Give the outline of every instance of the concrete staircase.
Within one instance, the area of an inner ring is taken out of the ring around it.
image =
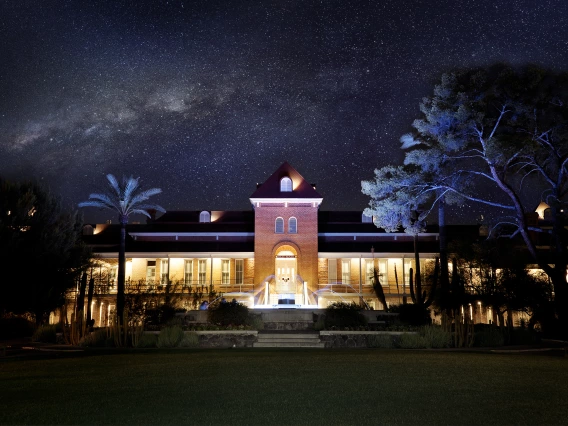
[[[256,348],[267,347],[298,348],[324,348],[324,343],[320,341],[319,333],[291,332],[286,333],[270,332],[262,332],[258,334],[257,342],[252,345]]]

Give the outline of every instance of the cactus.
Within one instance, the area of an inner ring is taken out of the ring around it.
[[[415,285],[414,281],[414,277],[413,268],[410,268],[410,278],[409,282],[410,292],[411,298],[414,304],[423,306],[425,309],[429,308],[433,301],[435,296],[439,278],[439,268],[440,270],[439,258],[436,258],[434,271],[431,277],[431,284],[430,289],[428,295],[426,290],[422,290],[421,283],[417,276]]]

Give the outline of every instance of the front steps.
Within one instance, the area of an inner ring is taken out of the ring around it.
[[[254,348],[268,347],[291,348],[324,348],[324,343],[320,341],[319,333],[269,333],[262,332],[258,334],[257,341],[253,345]]]

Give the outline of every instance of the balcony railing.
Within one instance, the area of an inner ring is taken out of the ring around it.
[[[374,294],[373,285],[367,282],[360,284],[359,282],[347,283],[339,281],[338,282],[328,283],[320,283],[318,287],[318,293],[322,293],[351,294],[359,294],[360,290],[362,294]],[[382,283],[383,292],[386,294],[396,295],[409,294],[409,285],[404,285],[399,283],[398,288],[396,282]]]
[[[216,280],[203,282],[199,280],[190,281],[180,280],[170,281],[168,284],[159,280],[154,281],[140,280],[128,280],[125,284],[125,291],[127,294],[144,293],[153,294],[157,293],[184,294],[202,293],[206,294],[213,290],[219,293],[239,292],[241,293],[254,291],[254,284],[251,279],[240,282],[234,279],[233,280]],[[108,282],[100,283],[95,283],[94,293],[99,295],[104,294],[116,294],[117,290],[117,284]]]

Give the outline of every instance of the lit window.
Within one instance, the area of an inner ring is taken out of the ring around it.
[[[203,211],[200,213],[200,217],[199,219],[200,223],[207,223],[211,221],[210,218],[210,213],[207,211]]]
[[[288,177],[283,177],[280,181],[280,191],[283,192],[292,192],[292,180]]]
[[[328,283],[336,283],[337,281],[337,263],[336,259],[328,259]]]
[[[166,259],[162,259],[161,262],[161,284],[167,284],[168,282],[168,260]]]
[[[239,259],[235,260],[235,278],[236,284],[243,284],[244,280],[244,260],[242,259]]]
[[[350,261],[348,260],[342,260],[342,280],[343,284],[350,284],[351,279],[350,276]]]
[[[198,282],[201,286],[206,284],[206,260],[199,260],[198,267]]]
[[[281,234],[279,233],[284,233],[284,221],[282,217],[278,217],[275,221],[275,233]]]
[[[289,233],[293,234],[297,233],[297,220],[295,217],[291,217],[289,220]]]
[[[154,260],[148,260],[147,263],[146,280],[148,284],[152,284],[155,282],[156,272],[156,261]]]
[[[373,284],[374,274],[374,260],[367,260],[366,263],[366,271],[365,282],[368,286],[369,285]]]
[[[224,284],[228,285],[230,282],[230,262],[228,259],[224,259],[223,261],[222,259],[222,284]]]
[[[193,276],[193,260],[187,260],[186,258],[184,266],[184,282],[187,286],[192,284]]]
[[[362,216],[362,223],[371,223],[373,222],[373,218],[372,216],[368,216],[363,213]]]

